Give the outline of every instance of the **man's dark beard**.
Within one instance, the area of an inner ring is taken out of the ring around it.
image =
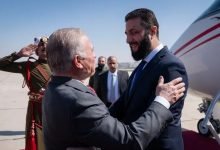
[[[106,64],[98,64],[98,65],[97,69],[101,71],[102,71],[105,65]]]
[[[132,56],[134,59],[134,60],[138,61],[143,59],[150,53],[151,49],[151,44],[150,40],[148,36],[144,36],[146,37],[140,42],[140,45],[137,51],[135,52],[134,53],[131,49]]]

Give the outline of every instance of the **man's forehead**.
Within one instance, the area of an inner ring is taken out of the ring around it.
[[[135,19],[131,19],[126,22],[126,31],[133,29],[138,29],[143,28],[141,25],[141,19],[139,18],[133,18]]]
[[[99,60],[100,61],[105,61],[105,58],[104,57],[100,57]]]
[[[117,62],[117,58],[116,57],[112,57],[108,59],[108,62]]]

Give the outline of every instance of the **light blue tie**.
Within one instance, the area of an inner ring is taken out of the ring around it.
[[[110,102],[114,102],[116,98],[115,93],[116,95],[115,91],[115,87],[114,76],[112,73],[111,77],[111,81],[110,85],[111,83],[110,90]]]

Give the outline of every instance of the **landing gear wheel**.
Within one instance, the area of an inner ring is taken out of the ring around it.
[[[220,121],[219,120],[211,119],[210,121],[215,130],[219,135],[220,132]]]
[[[203,127],[202,124],[202,123],[204,120],[204,118],[203,118],[199,120],[197,124],[197,128],[199,133],[200,134],[207,137],[211,135],[211,133],[208,127],[208,126]]]

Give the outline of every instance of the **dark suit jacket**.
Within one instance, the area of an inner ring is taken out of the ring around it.
[[[99,75],[106,71],[107,69],[107,68],[105,65],[102,70],[98,70],[100,69],[97,67],[96,67],[94,75],[90,77],[89,82],[89,86],[91,87],[97,92],[98,83]]]
[[[108,90],[107,86],[108,80],[108,71],[105,72],[99,75],[99,80],[98,84],[97,93],[98,97],[106,104],[107,100]],[[117,70],[119,71],[117,72],[118,78],[118,82],[119,94],[122,95],[125,90],[126,90],[129,78],[128,72],[126,71]]]
[[[43,115],[43,132],[45,145],[47,150],[66,150],[67,147],[79,147],[94,146],[102,148],[106,150],[142,150],[146,148],[151,140],[157,135],[158,135],[165,122],[172,118],[171,112],[159,103],[154,102],[146,112],[136,121],[128,125],[122,123],[116,119],[110,116],[108,109],[100,99],[88,88],[80,82],[68,77],[53,77],[49,84],[44,96],[42,109]]]
[[[185,68],[183,64],[172,54],[167,50],[167,47],[164,47],[147,65],[144,69],[139,79],[136,83],[134,89],[130,93],[131,81],[132,77],[133,79],[134,73],[130,76],[128,87],[123,96],[121,96],[117,102],[110,108],[110,114],[127,124],[137,119],[151,104],[155,97],[155,91],[158,81],[160,74],[165,78],[165,82],[171,81],[173,79],[177,77],[182,77],[187,89],[188,85],[188,80]],[[169,108],[173,114],[173,121],[167,125],[167,126],[158,138],[157,138],[150,144],[149,149],[155,150],[159,149],[168,150],[183,150],[183,143],[181,129],[181,125],[180,121],[181,113],[184,103],[186,92],[184,96],[178,101]]]

